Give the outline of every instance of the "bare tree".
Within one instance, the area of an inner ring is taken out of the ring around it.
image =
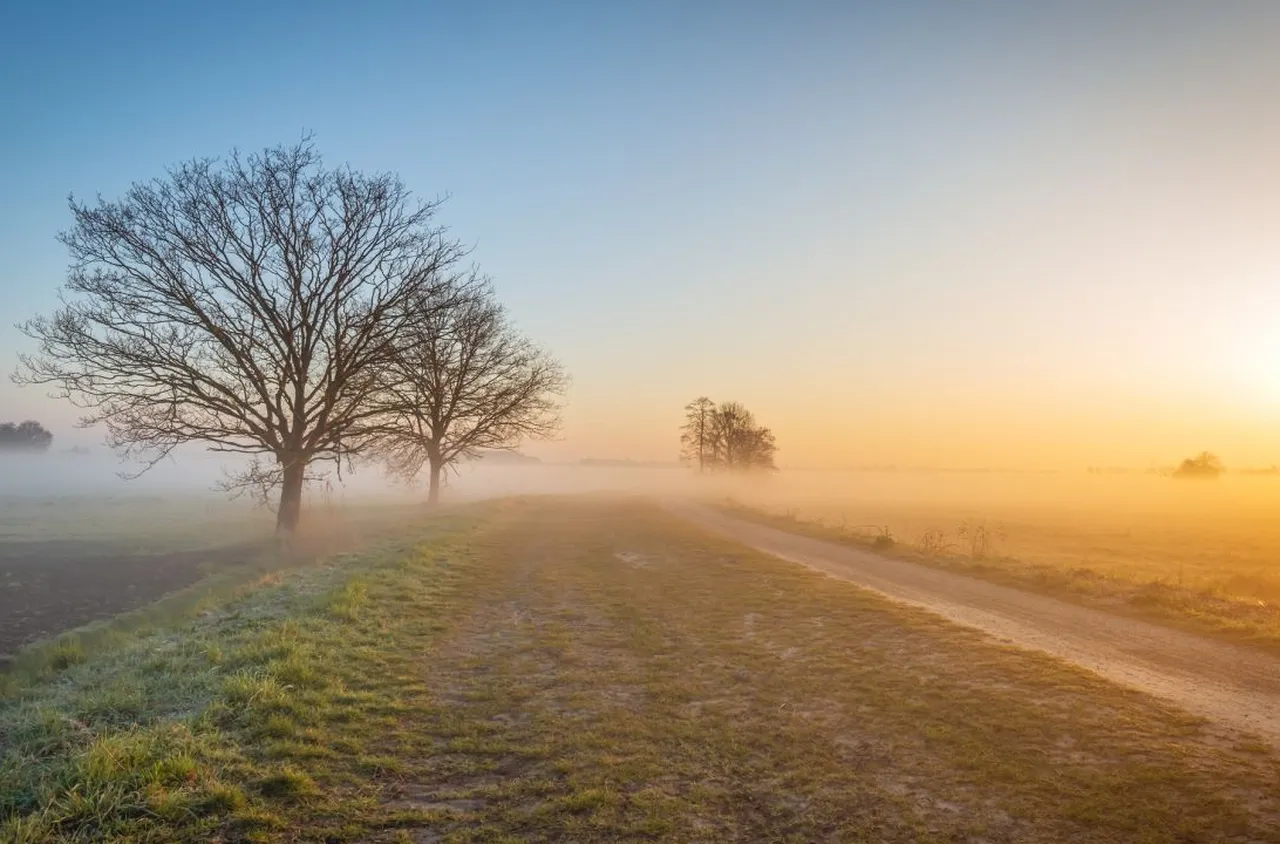
[[[297,526],[307,469],[317,460],[344,461],[364,451],[382,431],[370,400],[407,327],[423,318],[413,305],[433,300],[444,276],[466,253],[434,223],[439,201],[416,202],[397,176],[325,168],[310,139],[251,155],[191,161],[150,182],[135,184],[119,202],[70,203],[75,225],[60,236],[72,259],[60,310],[19,326],[40,344],[37,354],[22,357],[15,381],[48,385],[86,410],[82,425],[105,424],[108,444],[148,469],[183,443],[200,442],[211,450],[255,456],[248,470],[233,477],[229,484],[279,489],[277,531],[288,536]]]
[[[688,415],[691,408],[701,407],[700,402],[707,402],[704,435],[705,464],[716,470],[740,471],[775,468],[774,457],[777,450],[776,440],[769,428],[758,425],[752,412],[739,402],[727,402],[716,405],[705,399],[698,399],[685,408]],[[686,432],[690,423],[686,421]]]
[[[561,364],[515,329],[488,281],[475,274],[453,280],[447,289],[419,302],[417,316],[396,360],[385,372],[383,399],[387,410],[387,432],[379,449],[391,473],[407,478],[417,477],[425,466],[429,474],[428,504],[438,504],[442,473],[460,460],[476,456],[482,450],[513,449],[524,439],[551,437],[559,428],[560,399],[569,383]]]
[[[685,418],[681,436],[682,449],[681,458],[691,463],[696,463],[700,473],[706,469],[710,461],[711,431],[716,405],[711,399],[704,396],[695,399],[685,406]]]
[[[742,468],[771,470],[776,469],[774,459],[777,449],[775,436],[769,428],[762,426],[753,426],[745,431],[739,439],[737,450],[738,465]]]

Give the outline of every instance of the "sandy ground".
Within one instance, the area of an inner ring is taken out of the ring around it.
[[[668,502],[669,509],[710,532],[872,590],[890,598],[927,609],[957,623],[980,630],[1010,645],[1047,652],[1119,683],[1161,697],[1189,711],[1229,727],[1252,733],[1280,747],[1280,659],[1246,648],[1218,642],[1154,624],[1110,614],[993,583],[794,534],[732,518],[693,502]]]

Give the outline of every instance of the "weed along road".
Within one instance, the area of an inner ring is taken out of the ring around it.
[[[686,501],[671,501],[667,508],[702,528],[754,548],[872,590],[897,601],[924,608],[955,622],[984,632],[1002,642],[1051,654],[1119,683],[1164,698],[1192,712],[1231,727],[1261,736],[1280,746],[1280,659],[1244,646],[1238,646],[950,572],[788,532],[725,515],[715,509]]]

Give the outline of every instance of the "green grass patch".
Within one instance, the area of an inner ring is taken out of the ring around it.
[[[33,643],[21,649],[0,671],[0,699],[29,683],[44,681],[97,653],[118,650],[138,640],[149,638],[155,631],[169,629],[254,591],[278,583],[281,577],[360,545],[362,537],[394,534],[398,525],[421,518],[416,508],[398,505],[375,508],[366,505],[333,512],[308,512],[312,524],[294,548],[282,548],[269,538],[227,547],[209,543],[216,565],[208,565],[205,575],[192,584],[135,610],[65,632],[53,638]],[[159,555],[176,544],[186,530],[188,549],[212,542],[210,528],[201,526],[189,512],[180,526],[170,526],[161,539],[147,539],[140,532],[144,529],[135,522],[129,527],[131,543]],[[323,598],[353,607],[360,599],[360,584],[352,583],[342,594]],[[210,642],[211,659],[219,659],[219,643]],[[233,527],[241,536],[248,532],[242,523]],[[235,550],[233,563],[227,563],[228,550]],[[263,514],[258,511],[255,524],[261,526]]]
[[[458,574],[443,563],[453,537],[466,530],[477,515],[457,512],[435,519],[378,548],[291,572],[206,584],[197,602],[172,615],[184,623],[120,636],[109,647],[85,648],[79,635],[66,636],[27,656],[0,699],[0,842],[265,840],[291,828],[301,815],[320,811],[335,829],[361,828],[358,811],[315,807],[326,788],[360,789],[362,777],[337,749],[385,728],[385,713],[399,705],[394,686],[375,683],[356,643],[375,643],[385,621],[366,612],[373,595],[390,602],[393,593],[424,629],[444,607],[443,597]],[[146,610],[156,620],[174,608]]]

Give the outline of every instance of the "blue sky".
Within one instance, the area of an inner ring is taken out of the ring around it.
[[[1242,442],[1250,461],[1270,454],[1262,432],[1277,419],[1260,368],[1232,362],[1273,351],[1259,308],[1271,302],[1280,262],[1270,238],[1277,78],[1275,15],[1262,3],[1217,4],[940,2],[860,3],[29,3],[0,6],[0,302],[0,369],[9,372],[26,343],[10,324],[53,307],[66,258],[54,235],[67,225],[66,196],[112,196],[186,158],[279,144],[311,131],[327,158],[368,170],[394,169],[422,195],[450,194],[441,219],[469,243],[524,329],[564,359],[576,379],[563,442],[542,448],[550,456],[670,457],[679,405],[696,393],[744,400],[776,428],[791,463],[988,461],[1037,464],[1073,430],[1090,434],[1069,459],[1145,461],[1211,437]],[[71,410],[31,391],[0,384],[0,416],[45,418],[71,441]],[[1156,445],[1141,433],[1170,412],[1185,420]],[[1079,417],[1078,390],[1105,397],[1095,414]],[[1208,309],[1232,330],[1207,329],[1189,315]],[[990,433],[993,420],[1020,419],[1018,437]],[[1180,403],[1226,409],[1191,418]],[[944,410],[956,420],[942,437],[933,427]],[[1223,345],[1206,363],[1192,349]],[[1063,418],[1061,430],[1031,420]]]

